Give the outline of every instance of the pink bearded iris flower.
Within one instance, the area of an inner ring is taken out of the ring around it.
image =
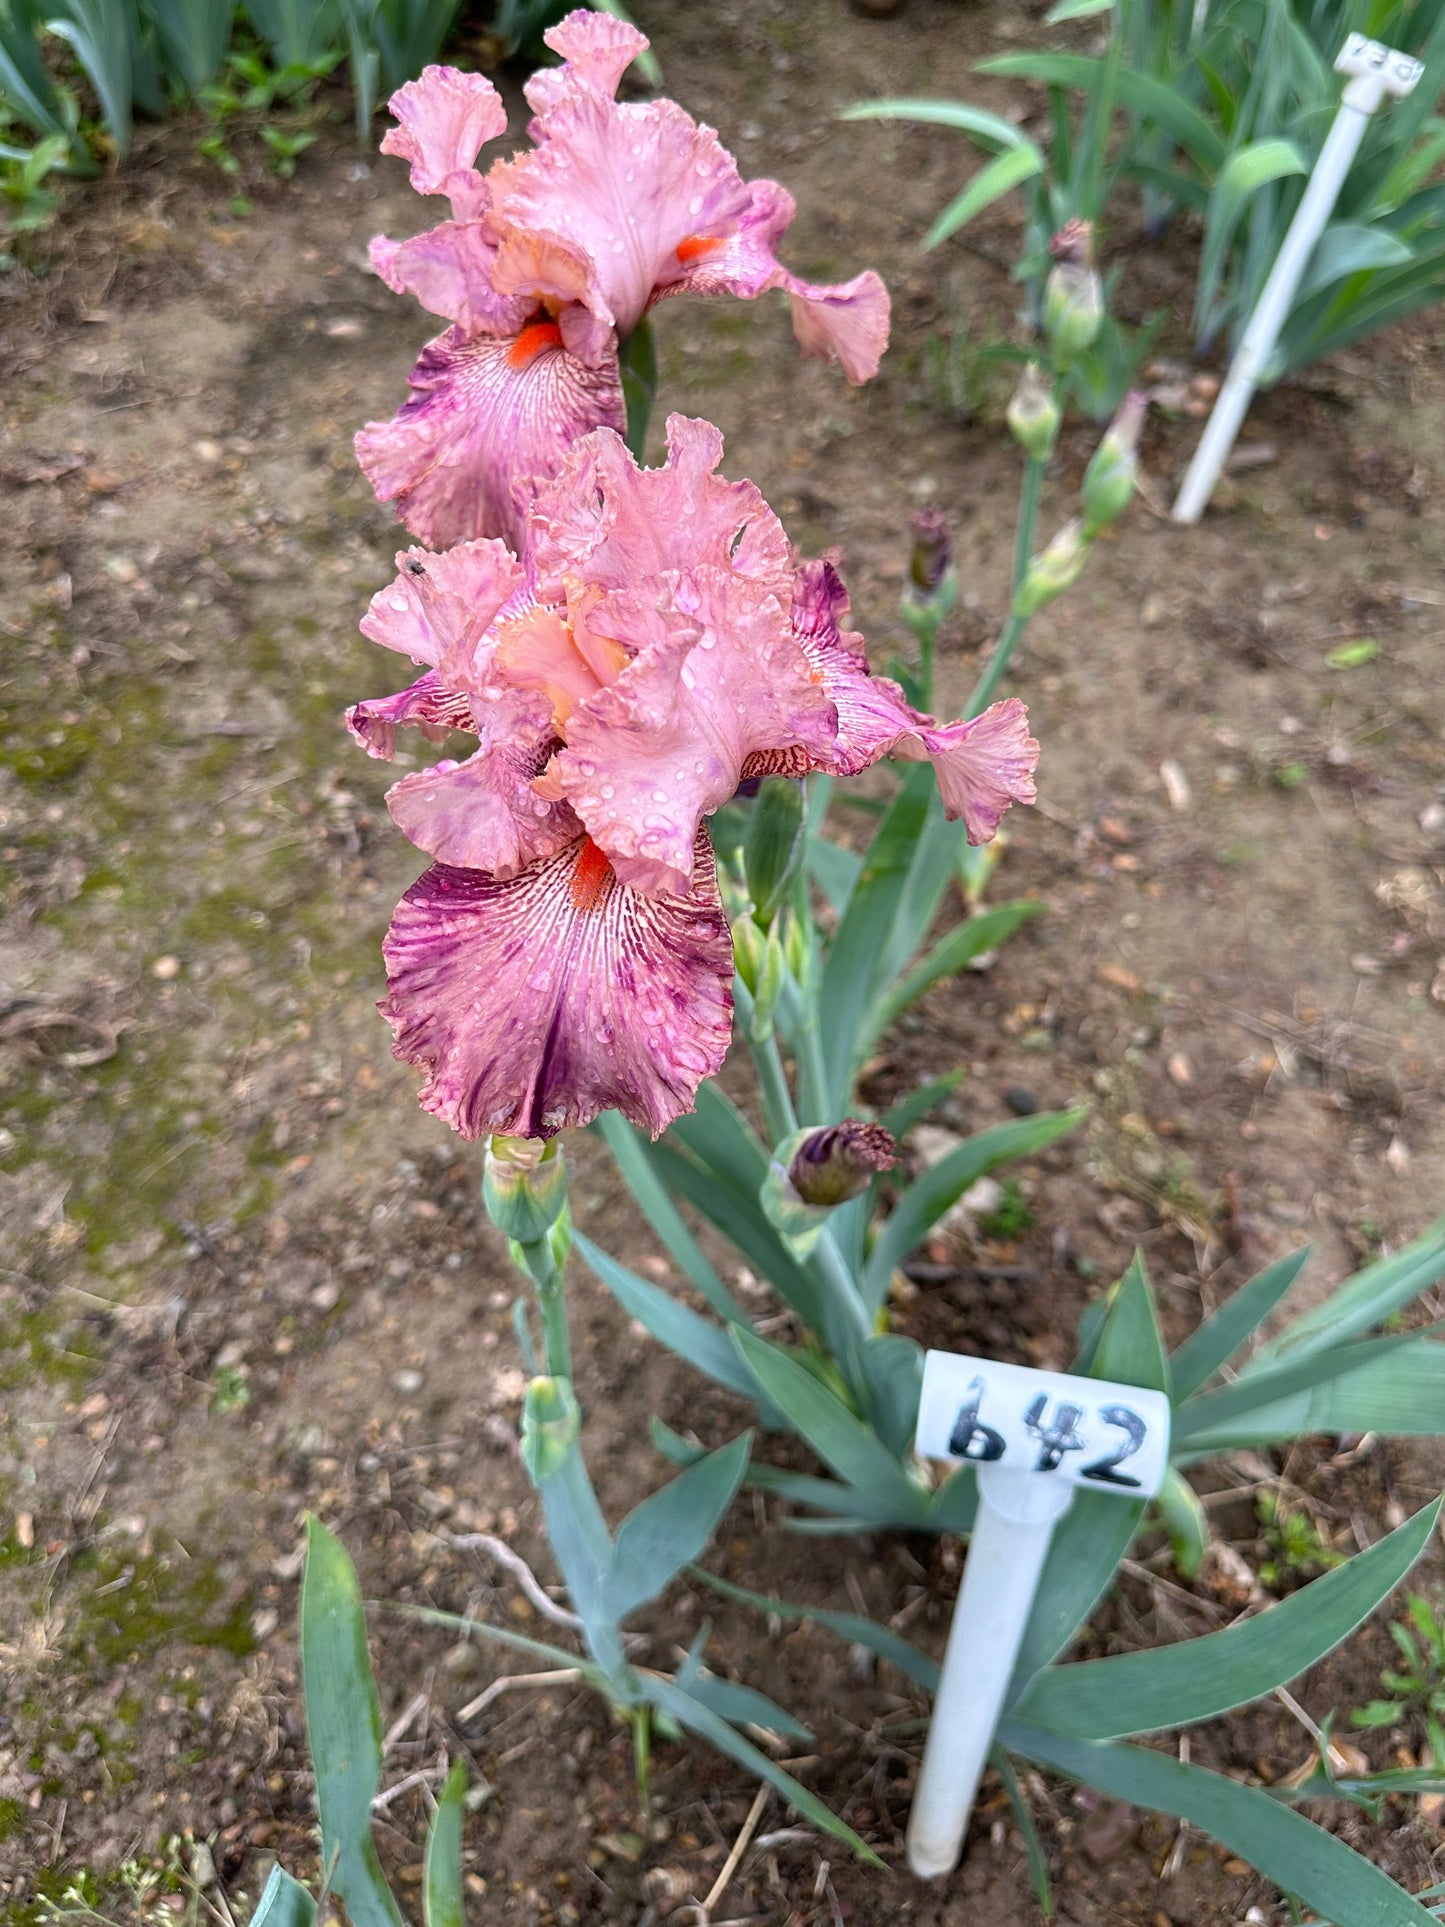
[[[357,454],[380,500],[392,500],[410,532],[433,547],[489,535],[521,547],[528,501],[577,438],[597,426],[625,427],[618,353],[653,303],[684,292],[755,297],[774,287],[789,293],[797,338],[806,353],[836,357],[855,384],[873,376],[888,338],[889,300],[881,279],[870,271],[840,286],[811,286],[785,271],[773,251],[795,214],[792,198],[774,181],[746,183],[716,135],[669,100],[620,104],[614,97],[622,73],[649,41],[633,26],[607,15],[578,10],[544,36],[565,63],[528,81],[533,148],[480,173],[474,165],[480,146],[506,131],[506,110],[486,78],[434,65],[391,97],[397,123],[381,147],[409,161],[415,189],[450,198],[453,218],[407,241],[374,240],[372,262],[388,285],[454,324],[425,349],[410,377],[411,397],[391,422],[370,424],[357,436]]]
[[[472,540],[443,553],[404,551],[394,583],[373,597],[362,631],[425,666],[421,678],[397,696],[355,705],[348,725],[373,755],[390,756],[398,724],[414,724],[434,740],[459,729],[477,738],[470,756],[407,774],[388,792],[388,809],[409,838],[436,860],[400,902],[384,948],[396,1054],[427,1071],[421,1103],[461,1132],[545,1137],[614,1106],[655,1136],[692,1103],[700,1081],[720,1068],[731,1032],[732,947],[704,822],[746,779],[772,772],[854,774],[886,754],[933,760],[947,810],[985,841],[1012,800],[1032,801],[1036,749],[1021,701],[1002,701],[973,721],[941,725],[909,708],[896,684],[870,676],[859,637],[840,628],[848,600],[830,564],[797,562],[780,523],[753,484],[721,479],[722,436],[710,423],[671,416],[665,467],[640,470],[615,431],[599,428],[576,444],[530,508],[524,562],[495,539]]]

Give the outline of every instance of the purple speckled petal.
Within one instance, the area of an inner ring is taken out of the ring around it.
[[[606,597],[588,617],[593,630],[638,651],[613,683],[576,705],[567,727],[567,746],[556,759],[562,791],[626,885],[654,894],[685,889],[700,820],[733,795],[749,758],[755,754],[799,749],[813,758],[829,755],[836,730],[836,713],[794,635],[787,608],[774,593],[723,568],[702,567]]]
[[[534,860],[550,857],[579,836],[582,826],[565,802],[542,800],[531,786],[557,746],[550,702],[536,691],[505,690],[490,701],[479,697],[472,702],[472,725],[480,739],[477,751],[463,763],[448,760],[405,776],[387,793],[388,810],[409,839],[444,865],[486,871],[499,878],[509,877]]]
[[[485,539],[463,543],[440,554],[416,547],[397,554],[398,573],[393,582],[373,596],[359,627],[368,638],[435,670],[448,690],[482,692],[492,687],[488,633],[499,612],[518,595],[524,581],[521,564],[501,540]]]
[[[396,727],[405,724],[416,726],[427,741],[440,742],[453,730],[475,731],[470,699],[464,694],[445,689],[436,673],[429,671],[409,687],[392,696],[360,702],[346,710],[348,730],[373,758],[389,761],[394,754]]]
[[[608,590],[627,587],[646,577],[705,564],[724,568],[772,588],[786,598],[790,591],[793,552],[780,522],[752,482],[729,482],[715,474],[723,452],[723,437],[711,423],[674,414],[667,419],[667,465],[658,469],[640,469],[618,435],[601,432],[588,436],[569,454],[555,482],[540,492],[533,515],[531,557],[539,578],[546,582],[570,575]]]
[[[421,1104],[468,1138],[489,1132],[541,1138],[585,1123],[612,1106],[655,1136],[693,1103],[699,1082],[719,1069],[729,1044],[733,945],[718,897],[712,851],[701,837],[687,895],[645,897],[621,885],[596,847],[584,838],[505,882],[473,870],[434,866],[401,899],[384,947],[390,993],[381,1008],[396,1033],[395,1054],[427,1071]]]
[[[541,322],[509,340],[486,336],[470,339],[454,327],[428,345],[409,377],[412,396],[389,423],[370,423],[355,438],[358,458],[380,500],[395,502],[398,515],[416,537],[438,548],[479,536],[500,536],[519,552],[526,542],[526,508],[543,482],[558,471],[572,443],[595,427],[624,428],[625,413],[615,352],[600,368],[589,368],[564,351],[555,325]]]
[[[542,235],[564,241],[592,264],[591,286],[576,295],[595,317],[627,337],[641,319],[659,282],[673,278],[690,249],[732,233],[750,203],[735,163],[710,128],[701,126],[671,100],[621,105],[593,86],[553,82],[545,90],[545,108],[531,128],[539,145],[488,175],[492,204],[489,222],[501,241],[494,276],[498,289],[510,293],[556,293],[540,284],[528,237]]]
[[[726,234],[690,236],[656,284],[653,299],[686,293],[754,298],[776,288],[789,293],[795,336],[806,354],[838,359],[849,381],[857,385],[875,375],[889,336],[890,300],[881,278],[870,270],[841,285],[814,285],[790,274],[776,258],[776,247],[795,216],[793,197],[774,181],[748,183],[749,205],[734,229]]]
[[[468,184],[455,178],[475,173],[474,163],[481,146],[506,132],[506,110],[495,87],[483,76],[433,64],[424,69],[419,79],[406,83],[392,95],[387,107],[399,125],[389,130],[381,142],[381,151],[408,161],[412,187],[421,194],[454,194],[459,188],[465,194]]]
[[[522,328],[535,305],[527,297],[503,296],[493,288],[491,274],[497,248],[480,223],[450,221],[398,243],[380,235],[370,243],[370,258],[377,275],[396,293],[411,293],[425,310],[457,323],[465,333],[515,334]]]
[[[814,766],[848,777],[886,756],[933,761],[947,816],[964,819],[971,844],[990,840],[1010,802],[1033,802],[1036,793],[1033,776],[1040,745],[1028,734],[1026,706],[1016,697],[994,704],[975,719],[943,725],[912,708],[895,682],[869,674],[860,636],[840,628],[848,609],[846,591],[829,563],[806,563],[798,572],[792,612],[795,634],[838,713],[837,739],[830,758]],[[758,757],[743,772],[749,777],[775,770],[793,775],[797,766]]]

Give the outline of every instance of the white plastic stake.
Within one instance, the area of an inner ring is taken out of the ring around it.
[[[979,1503],[907,1833],[908,1864],[920,1878],[937,1878],[956,1865],[1054,1530],[1079,1487],[1136,1499],[1154,1495],[1168,1464],[1169,1403],[1162,1394],[1131,1386],[931,1351],[926,1361],[917,1432],[919,1453],[978,1464]]]
[[[1348,38],[1335,63],[1335,70],[1348,77],[1341,104],[1303,196],[1233,360],[1172,512],[1174,521],[1187,525],[1198,521],[1208,503],[1290,309],[1290,305],[1319,238],[1331,214],[1371,116],[1387,97],[1404,98],[1414,89],[1423,71],[1422,62],[1357,33]]]

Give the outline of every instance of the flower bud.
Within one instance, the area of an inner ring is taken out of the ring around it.
[[[931,595],[938,590],[948,572],[951,559],[951,545],[945,517],[941,509],[935,506],[917,510],[910,519],[911,546],[909,564],[909,580],[914,590],[923,595]]]
[[[749,915],[739,916],[732,926],[735,968],[744,985],[755,996],[767,963],[768,936]]]
[[[1086,470],[1081,491],[1084,538],[1090,539],[1118,518],[1128,506],[1134,491],[1137,473],[1137,448],[1148,405],[1148,396],[1136,390],[1128,392]]]
[[[1011,615],[1026,621],[1062,593],[1078,579],[1086,563],[1091,545],[1085,538],[1081,522],[1073,519],[1061,528],[1042,553],[1033,557],[1023,581],[1015,595]]]
[[[1043,324],[1056,372],[1065,372],[1092,345],[1102,326],[1104,311],[1102,286],[1093,265],[1092,223],[1077,218],[1067,221],[1049,243],[1055,264],[1045,283]]]
[[[1051,453],[1060,423],[1060,411],[1053,398],[1051,385],[1044,377],[1038,363],[1029,361],[1005,413],[1009,428],[1029,458],[1036,462],[1045,461]]]
[[[788,1180],[804,1203],[829,1209],[863,1193],[876,1173],[894,1168],[898,1162],[896,1141],[882,1125],[848,1117],[837,1125],[815,1129],[801,1136],[787,1166]]]
[[[864,1192],[875,1173],[892,1168],[898,1162],[893,1137],[880,1125],[849,1118],[833,1126],[810,1129],[790,1135],[775,1151],[759,1196],[765,1212],[796,1257],[806,1259],[820,1236],[829,1211]]]
[[[567,1199],[567,1174],[560,1139],[547,1140],[494,1135],[489,1139],[484,1168],[483,1200],[491,1221],[511,1240],[528,1246],[544,1239],[565,1211]]]
[[[521,1455],[530,1477],[538,1485],[561,1470],[576,1447],[580,1434],[581,1418],[580,1409],[569,1381],[560,1377],[535,1377],[527,1385],[523,1405]]]

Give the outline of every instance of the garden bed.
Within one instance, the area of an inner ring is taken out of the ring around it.
[[[355,629],[401,535],[352,464],[351,432],[394,408],[427,324],[365,269],[365,241],[426,219],[396,163],[359,155],[340,122],[282,183],[248,159],[243,215],[182,122],[144,132],[122,173],[67,197],[41,274],[5,277],[0,830],[9,883],[0,941],[0,1525],[0,1911],[9,1922],[83,1878],[108,1918],[134,1917],[124,1863],[217,1872],[206,1902],[244,1918],[270,1860],[317,1872],[294,1640],[301,1514],[313,1509],[343,1536],[369,1595],[534,1620],[507,1571],[453,1535],[497,1533],[550,1579],[533,1494],[514,1450],[523,1377],[510,1322],[517,1282],[479,1204],[480,1157],[421,1114],[379,1016],[381,933],[417,862],[380,803],[388,775],[346,740],[343,706],[387,688],[387,664]],[[1164,515],[1198,424],[1152,418],[1140,497],[1071,594],[1033,626],[1013,676],[1043,747],[1037,811],[1013,811],[993,899],[1034,894],[1047,906],[984,969],[938,987],[886,1042],[864,1085],[880,1104],[954,1063],[969,1073],[931,1125],[962,1134],[1031,1106],[1092,1105],[1089,1123],[1012,1176],[1002,1212],[927,1250],[899,1324],[922,1342],[1065,1367],[1080,1309],[1143,1247],[1172,1339],[1268,1258],[1312,1240],[1314,1290],[1424,1227],[1445,1201],[1445,702],[1442,698],[1445,323],[1429,313],[1256,404],[1238,467],[1197,531]],[[836,124],[839,106],[877,93],[948,92],[1027,112],[1027,95],[971,78],[971,62],[1035,33],[1033,14],[923,0],[882,21],[814,1],[663,11],[649,19],[672,93],[800,201],[789,265],[824,280],[876,264],[895,294],[893,351],[863,391],[791,353],[783,304],[668,304],[658,316],[664,406],[710,414],[806,553],[837,544],[875,662],[905,642],[896,613],[911,509],[937,501],[953,526],[963,602],[941,639],[941,710],[955,713],[1003,616],[1017,466],[986,361],[973,366],[977,418],[949,411],[928,344],[962,330],[981,348],[1013,325],[1009,204],[930,258],[915,243],[974,159],[946,130]],[[372,1639],[398,1780],[460,1753],[487,1792],[466,1826],[473,1919],[565,1927],[662,1917],[711,1890],[754,1795],[732,1766],[696,1748],[660,1748],[651,1822],[638,1819],[626,1734],[575,1684],[516,1690],[459,1719],[495,1674],[491,1655],[379,1613]],[[987,1781],[964,1868],[934,1889],[901,1870],[922,1696],[817,1628],[776,1629],[681,1587],[648,1620],[659,1659],[711,1617],[721,1659],[814,1726],[816,1748],[791,1766],[890,1863],[876,1874],[769,1804],[712,1920],[1026,1924],[1038,1915],[1004,1795]],[[1442,1447],[1321,1441],[1237,1465],[1209,1511],[1224,1552],[1188,1583],[1147,1540],[1089,1634],[1099,1652],[1206,1632],[1237,1611],[1264,1555],[1256,1492],[1273,1488],[1343,1550],[1369,1543],[1445,1486]],[[1269,1885],[1200,1837],[1039,1781],[1029,1784],[1064,1920],[1089,1925],[1285,1921]],[[577,1263],[572,1288],[588,1446],[603,1503],[615,1515],[661,1476],[648,1416],[724,1443],[740,1411],[641,1335]],[[953,1542],[799,1540],[761,1496],[742,1499],[710,1558],[725,1576],[815,1605],[861,1606],[938,1651],[960,1567]],[[1299,1719],[1273,1702],[1194,1731],[1193,1758],[1274,1783],[1313,1752]],[[595,1141],[570,1146],[578,1224],[648,1276],[667,1269]],[[1412,1891],[1441,1876],[1439,1831],[1406,1802],[1324,1816]],[[1392,1651],[1381,1618],[1293,1694],[1314,1721],[1369,1701]],[[1111,233],[1124,310],[1188,312],[1183,251]],[[404,1894],[419,1875],[425,1800],[417,1785],[387,1805],[378,1837]],[[1066,430],[1044,514],[1076,486],[1095,431]],[[1407,1742],[1385,1730],[1350,1737],[1381,1767]],[[1329,654],[1368,636],[1379,650],[1352,668]],[[1438,1546],[1416,1579],[1439,1597]]]

